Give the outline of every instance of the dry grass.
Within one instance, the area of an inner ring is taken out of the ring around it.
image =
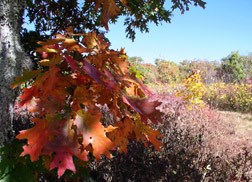
[[[243,136],[247,138],[247,137],[251,138],[252,134],[252,114],[248,114],[235,112],[225,111],[218,111],[218,112],[220,115],[220,119],[226,123],[229,122],[233,125],[235,126],[235,130],[237,133],[237,135]]]

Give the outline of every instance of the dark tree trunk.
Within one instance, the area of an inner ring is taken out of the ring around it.
[[[14,105],[15,99],[17,95],[17,90],[11,90],[10,85],[14,80],[16,76],[20,76],[23,70],[31,68],[31,61],[26,55],[21,45],[20,40],[20,33],[25,4],[25,0],[0,0],[0,103],[0,146],[10,141],[13,137],[13,131],[14,109]]]

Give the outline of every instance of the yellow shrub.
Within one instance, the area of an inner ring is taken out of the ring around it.
[[[176,94],[178,96],[182,97],[185,102],[190,106],[194,105],[198,105],[203,106],[204,104],[203,98],[205,91],[206,90],[205,85],[202,81],[202,80],[201,76],[199,72],[196,72],[191,75],[183,81],[183,87],[182,89],[177,91]]]
[[[208,86],[207,90],[204,96],[204,100],[209,104],[214,107],[224,110],[240,111],[245,112],[251,112],[252,110],[252,89],[250,85],[246,84],[230,84],[220,83],[216,83]]]

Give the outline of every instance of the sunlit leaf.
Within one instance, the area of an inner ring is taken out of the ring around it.
[[[83,136],[83,141],[82,143],[84,147],[90,146],[88,145],[91,144],[93,150],[92,152],[94,156],[96,159],[100,159],[100,158],[102,154],[108,157],[112,157],[110,155],[110,151],[114,146],[110,139],[106,137],[105,133],[106,129],[100,122],[101,118],[101,113],[96,111],[88,111],[88,112],[81,110],[79,110],[76,117],[74,121],[74,123],[77,127],[77,134]]]

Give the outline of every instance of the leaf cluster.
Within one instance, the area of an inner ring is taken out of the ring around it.
[[[62,176],[67,168],[76,173],[76,168],[73,160],[73,156],[83,161],[89,161],[89,157],[93,156],[98,160],[102,155],[111,158],[111,150],[118,150],[126,153],[129,140],[136,140],[141,142],[147,147],[151,142],[158,151],[162,143],[159,141],[160,133],[152,128],[148,123],[151,121],[156,124],[161,121],[161,117],[162,113],[155,108],[161,103],[154,100],[154,96],[150,90],[133,74],[128,69],[129,65],[126,61],[126,55],[123,49],[117,51],[109,49],[109,44],[106,40],[103,34],[98,34],[94,31],[86,34],[74,34],[72,28],[69,28],[65,34],[57,34],[54,39],[38,42],[42,46],[37,48],[37,52],[41,54],[42,60],[39,61],[38,69],[26,72],[11,85],[14,88],[30,80],[30,86],[22,89],[22,93],[19,98],[19,107],[26,106],[33,115],[32,121],[35,126],[26,130],[22,130],[17,136],[18,140],[27,139],[27,145],[23,146],[22,156],[30,155],[31,161],[37,161],[40,156],[49,156],[50,159],[47,166],[50,169],[58,168],[58,177]],[[108,107],[110,113],[113,117],[113,122],[108,126],[102,125],[102,116],[101,107],[105,105]],[[81,41],[79,42],[74,39],[75,36],[81,36]]]

